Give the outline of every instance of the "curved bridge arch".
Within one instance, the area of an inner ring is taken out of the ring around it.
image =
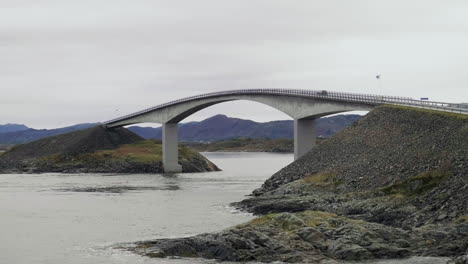
[[[368,102],[353,101],[345,102],[339,99],[339,95],[322,91],[286,90],[264,89],[256,89],[252,90],[242,90],[221,92],[186,98],[161,105],[109,121],[105,122],[105,126],[110,128],[124,126],[139,123],[159,123],[163,125],[163,161],[165,172],[180,172],[182,168],[178,163],[178,130],[177,123],[189,116],[207,107],[225,102],[239,100],[244,100],[256,102],[269,106],[282,112],[294,119],[294,133],[295,159],[299,158],[315,146],[316,136],[316,119],[322,116],[342,112],[357,110],[369,110],[374,106]]]
[[[268,95],[239,95],[235,96],[227,96],[215,98],[206,98],[167,106],[161,109],[151,111],[118,121],[106,124],[107,127],[117,127],[140,123],[158,123],[162,124],[169,123],[178,123],[187,117],[199,111],[214,105],[226,102],[236,101],[240,100],[256,102],[269,106],[284,113],[293,119],[303,119],[314,118],[342,112],[351,111],[362,110],[366,111],[371,110],[372,106],[361,104],[344,104],[340,102],[331,102],[316,100],[317,99],[283,97]]]
[[[370,96],[367,100],[356,100],[344,101],[341,97],[345,94],[337,93],[318,91],[292,90],[262,89],[252,89],[248,90],[240,90],[215,93],[185,98],[140,111],[126,116],[111,120],[104,123],[107,127],[117,127],[140,123],[158,123],[162,124],[171,123],[177,123],[194,113],[213,105],[225,102],[239,100],[244,100],[256,102],[267,105],[284,113],[294,119],[309,119],[336,113],[358,110],[363,110],[368,111],[381,102],[373,101],[370,100]]]
[[[189,97],[173,101],[108,121],[103,123],[106,127],[113,128],[139,123],[161,123],[163,127],[163,164],[166,172],[180,172],[182,168],[178,163],[178,146],[177,123],[194,113],[210,106],[228,101],[245,100],[261,103],[279,110],[294,119],[294,139],[295,159],[300,157],[311,149],[315,144],[315,120],[322,116],[337,113],[356,110],[370,110],[377,105],[388,104],[406,105],[452,112],[468,112],[468,110],[458,104],[453,104],[423,101],[424,102],[405,97],[396,97],[323,91],[288,89],[249,89],[218,92]]]

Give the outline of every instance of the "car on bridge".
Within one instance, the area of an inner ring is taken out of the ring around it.
[[[318,92],[318,95],[327,96],[328,94],[329,93],[325,90],[322,90]]]

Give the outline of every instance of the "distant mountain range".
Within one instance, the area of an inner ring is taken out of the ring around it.
[[[66,133],[91,127],[97,125],[96,123],[85,123],[61,128],[53,129],[33,129],[23,125],[10,124],[4,125],[0,125],[0,131],[7,130],[7,132],[0,132],[0,144],[20,144],[29,142],[47,137]]]
[[[234,138],[238,138],[242,137],[249,138],[267,138],[271,139],[288,138],[293,138],[293,120],[275,121],[262,123],[241,119],[228,117],[224,115],[217,115],[199,122],[181,123],[179,129],[179,137],[181,141],[194,142],[210,142]],[[349,125],[361,117],[360,115],[338,115],[330,117],[322,118],[318,120],[318,136],[325,137],[329,137],[345,127]],[[157,128],[133,126],[128,129],[145,138],[150,138],[161,139],[162,133],[162,128]]]
[[[3,125],[0,125],[0,133],[4,133],[20,131],[30,129],[26,126],[21,124],[7,124]]]
[[[267,138],[271,139],[288,138],[293,138],[293,120],[275,121],[261,123],[237,118],[233,118],[222,115],[217,115],[199,122],[180,123],[179,128],[179,137],[181,141],[192,142],[210,142],[234,138]],[[52,129],[33,129],[23,125],[14,124],[0,125],[0,144],[20,144],[51,136],[87,128],[98,124],[94,123],[87,123],[62,128]],[[336,116],[321,118],[318,122],[318,136],[325,137],[329,137],[345,127],[349,125],[361,117],[360,115],[336,115]],[[162,133],[162,129],[149,127],[132,126],[128,129],[146,139],[152,138],[157,139],[161,139]]]

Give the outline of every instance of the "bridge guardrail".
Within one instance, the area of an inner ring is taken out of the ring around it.
[[[109,124],[130,118],[142,114],[173,105],[194,100],[215,97],[230,95],[238,95],[261,94],[265,95],[269,94],[274,95],[295,96],[319,99],[326,99],[336,101],[341,101],[352,102],[362,104],[375,105],[390,104],[417,107],[451,112],[468,114],[468,104],[459,104],[429,101],[422,101],[407,97],[387,96],[371,94],[366,94],[339,92],[320,90],[285,89],[280,89],[263,88],[259,89],[250,89],[232,90],[203,94],[184,98],[172,101],[149,108],[127,115],[104,122],[104,124]]]

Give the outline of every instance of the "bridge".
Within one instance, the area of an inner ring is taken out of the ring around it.
[[[162,124],[163,164],[165,172],[181,172],[182,168],[178,163],[178,123],[194,113],[210,106],[225,102],[237,100],[245,100],[257,102],[270,106],[290,116],[294,121],[294,158],[297,159],[306,153],[315,146],[316,135],[315,131],[317,119],[324,116],[343,112],[361,110],[368,111],[379,105],[387,104],[409,106],[451,112],[468,114],[468,105],[416,100],[408,97],[400,97],[336,92],[321,90],[277,89],[246,89],[217,92],[199,95],[176,100],[104,122],[105,126],[109,128],[120,127],[138,123],[157,123]]]

